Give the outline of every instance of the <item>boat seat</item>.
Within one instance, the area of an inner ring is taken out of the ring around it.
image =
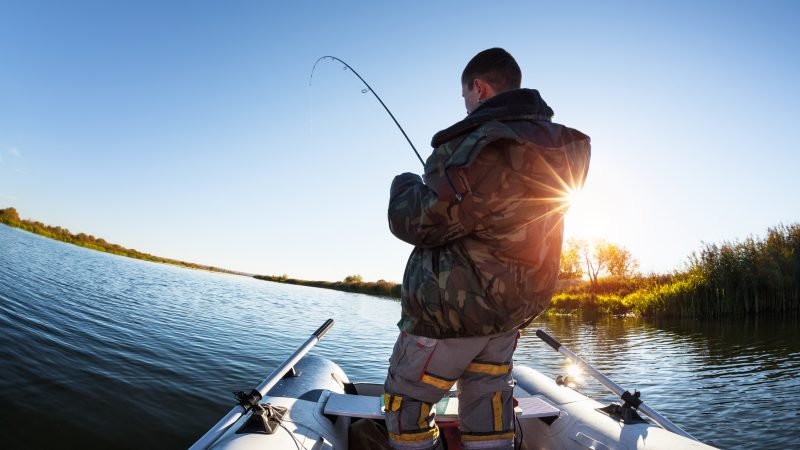
[[[362,395],[342,394],[331,392],[324,409],[325,414],[358,418],[383,419],[384,415],[382,401],[382,397]],[[560,410],[538,397],[533,396],[517,399],[519,405],[514,409],[520,419],[538,417],[558,417]],[[437,422],[452,422],[458,420],[458,399],[454,397],[445,397],[436,404],[435,409]]]

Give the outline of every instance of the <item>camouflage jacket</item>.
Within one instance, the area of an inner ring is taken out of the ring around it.
[[[425,165],[424,181],[416,174],[405,173],[393,179],[388,212],[390,228],[395,236],[415,246],[406,266],[401,293],[402,316],[398,325],[403,332],[434,338],[449,338],[496,334],[525,326],[548,306],[558,273],[563,233],[563,216],[567,207],[566,197],[570,189],[581,188],[589,168],[590,138],[578,131],[550,122],[553,113],[536,90],[520,89],[499,94],[482,104],[462,121],[436,134],[432,142],[434,150]]]

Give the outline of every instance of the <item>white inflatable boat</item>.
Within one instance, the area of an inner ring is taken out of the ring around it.
[[[304,355],[327,331],[333,323],[331,319],[313,334],[305,344],[268,378],[249,394],[239,393],[239,405],[193,445],[192,450],[209,448],[235,450],[272,449],[345,450],[351,448],[386,449],[385,438],[382,434],[381,385],[350,382],[340,367],[328,359]],[[603,405],[555,381],[528,367],[515,367],[514,371],[517,420],[515,449],[708,449],[713,448],[698,441],[641,402],[637,394],[633,395],[615,385],[624,401],[620,404]],[[457,424],[457,399],[454,392],[436,405],[436,419],[447,449],[460,449]],[[568,356],[603,382],[613,383],[553,339],[541,330],[536,333],[551,346]],[[637,412],[642,412],[662,426],[642,418]]]

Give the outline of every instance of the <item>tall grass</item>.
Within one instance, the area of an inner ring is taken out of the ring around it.
[[[800,224],[771,227],[764,238],[749,237],[743,241],[730,241],[719,244],[706,244],[703,249],[691,256],[688,270],[668,289],[658,289],[653,291],[642,305],[642,314],[700,317],[715,317],[733,315],[772,313],[780,313],[800,310]]]
[[[682,317],[709,318],[733,315],[753,315],[767,313],[797,312],[800,308],[800,224],[771,227],[764,238],[749,237],[743,241],[727,241],[720,244],[705,244],[702,249],[691,256],[686,270],[670,275],[656,275],[624,279],[602,279],[594,286],[587,282],[559,292],[554,296],[551,308],[558,311],[589,310],[619,314],[632,313],[643,316],[658,317],[673,316]]]

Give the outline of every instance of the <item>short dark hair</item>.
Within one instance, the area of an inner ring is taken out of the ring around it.
[[[491,48],[480,52],[470,60],[463,71],[461,79],[462,85],[466,85],[471,92],[473,85],[474,79],[481,79],[490,85],[493,89],[499,93],[515,89],[519,89],[521,85],[521,71],[519,66],[513,57],[505,50],[501,48]]]

